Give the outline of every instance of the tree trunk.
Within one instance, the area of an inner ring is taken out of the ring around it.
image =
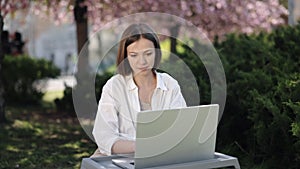
[[[4,88],[2,80],[2,65],[4,57],[3,47],[2,45],[3,43],[1,42],[2,38],[3,27],[4,23],[3,22],[3,18],[1,14],[1,8],[0,10],[0,123],[3,123],[7,121],[5,115],[5,105],[4,92]]]
[[[171,26],[170,33],[171,34],[170,41],[170,51],[171,53],[176,55],[178,54],[177,51],[176,47],[177,45],[177,37],[179,33],[180,25],[176,25],[172,27]]]
[[[84,78],[89,71],[88,50],[87,51],[88,48],[83,46],[86,44],[87,46],[88,42],[87,40],[88,38],[88,27],[87,10],[87,6],[82,6],[81,4],[85,1],[83,0],[76,0],[75,5],[74,12],[74,16],[76,24],[77,45],[78,61],[77,68],[77,72],[76,76],[78,83],[80,80],[80,79]]]
[[[93,96],[95,95],[95,91],[93,91],[94,87],[93,88],[94,83],[90,83],[95,80],[90,67],[89,62],[89,55],[88,46],[84,46],[88,44],[88,25],[87,10],[87,6],[80,5],[85,1],[83,0],[76,0],[75,4],[74,13],[76,24],[77,42],[78,60],[76,77],[77,83],[72,93],[73,97],[73,102],[76,113],[78,118],[91,119],[95,119],[95,115],[92,113],[97,111],[97,105],[95,101],[96,100]],[[92,134],[91,133],[92,128],[89,128],[88,134]]]

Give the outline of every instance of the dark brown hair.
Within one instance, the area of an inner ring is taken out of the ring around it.
[[[154,65],[152,70],[155,70],[158,66],[161,60],[161,52],[160,47],[159,40],[157,36],[154,32],[151,27],[146,24],[142,23],[137,23],[139,24],[133,24],[128,27],[123,33],[119,45],[117,60],[117,72],[122,75],[126,75],[131,74],[132,70],[127,59],[127,47],[131,44],[137,41],[142,38],[144,38],[153,42],[155,50],[155,60]]]

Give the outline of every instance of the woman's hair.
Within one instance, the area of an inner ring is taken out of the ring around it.
[[[123,33],[119,45],[117,60],[117,72],[122,75],[127,75],[131,73],[132,71],[127,58],[127,47],[131,44],[137,41],[142,38],[152,41],[155,49],[155,60],[154,65],[152,70],[155,70],[158,66],[161,60],[161,52],[160,47],[159,40],[157,36],[154,32],[151,27],[146,24],[142,23],[136,23],[138,24],[133,24],[128,27]]]

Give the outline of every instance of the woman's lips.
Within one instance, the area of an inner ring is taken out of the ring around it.
[[[147,67],[143,67],[138,69],[144,71],[150,69]]]

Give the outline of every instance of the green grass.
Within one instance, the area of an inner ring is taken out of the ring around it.
[[[96,146],[83,131],[76,118],[72,118],[68,114],[51,110],[46,110],[42,108],[34,107],[30,107],[28,108],[7,108],[7,117],[10,121],[5,124],[0,124],[0,168],[47,168],[80,168],[81,158],[90,156],[96,148]]]
[[[63,91],[64,93],[63,89],[62,91],[49,91],[45,92],[44,96],[43,97],[43,101],[48,102],[53,102],[56,98],[60,98],[59,99],[63,97],[64,95]]]

